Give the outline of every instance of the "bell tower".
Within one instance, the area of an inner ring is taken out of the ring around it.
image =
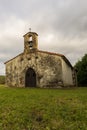
[[[23,36],[24,38],[24,51],[25,53],[32,52],[36,51],[38,48],[38,34],[34,32],[31,32],[31,31],[27,33]]]

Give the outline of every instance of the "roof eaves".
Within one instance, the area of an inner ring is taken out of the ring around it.
[[[14,59],[23,54],[24,53],[20,53],[20,54],[9,60],[3,63],[5,64],[9,62]]]
[[[73,69],[73,67],[68,59],[64,56],[62,56],[62,57],[67,64]]]
[[[25,37],[25,35],[30,34],[36,34],[37,36],[39,35],[35,32],[29,32],[24,35],[22,36]]]
[[[38,52],[46,53],[52,55],[56,55],[62,57],[63,60],[64,58],[64,60],[73,70],[73,67],[67,58],[62,54],[50,52],[38,50]]]

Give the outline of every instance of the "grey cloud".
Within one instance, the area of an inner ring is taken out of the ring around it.
[[[58,5],[58,3],[53,7],[55,8],[50,9],[50,8],[43,10],[40,12],[38,12],[38,16],[34,16],[33,19],[33,20],[37,18],[37,20],[35,26],[38,26],[38,28],[45,32],[52,31],[56,33],[60,33],[65,37],[86,37],[87,35],[85,34],[87,31],[87,7],[86,9],[87,2],[84,0],[83,1],[79,0],[73,0],[73,2],[69,0],[65,3],[61,4]],[[41,14],[42,12],[42,16]]]
[[[70,60],[73,65],[76,61],[87,52],[87,5],[87,1],[85,0],[31,0],[8,0],[0,0],[0,47],[0,57],[2,61],[8,60],[9,59],[15,56],[23,51],[23,40],[22,35],[27,32],[29,27],[31,27],[32,31],[36,31],[39,35],[39,48],[43,50],[51,51],[55,52],[62,53]]]

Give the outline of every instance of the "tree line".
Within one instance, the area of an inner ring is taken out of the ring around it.
[[[76,63],[74,67],[77,71],[77,76],[78,86],[83,86],[81,87],[87,86],[87,54],[86,54],[80,59],[82,60],[80,60]]]

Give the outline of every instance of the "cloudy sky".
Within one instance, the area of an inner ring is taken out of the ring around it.
[[[59,53],[65,55],[73,65],[86,53],[87,53],[87,0],[0,0],[0,75],[5,73],[5,68],[3,63],[8,60],[21,53],[23,50],[24,45],[23,44],[24,40],[22,36],[29,31],[29,28],[32,28],[32,31],[37,32],[39,36],[39,49],[42,50],[50,51]]]

